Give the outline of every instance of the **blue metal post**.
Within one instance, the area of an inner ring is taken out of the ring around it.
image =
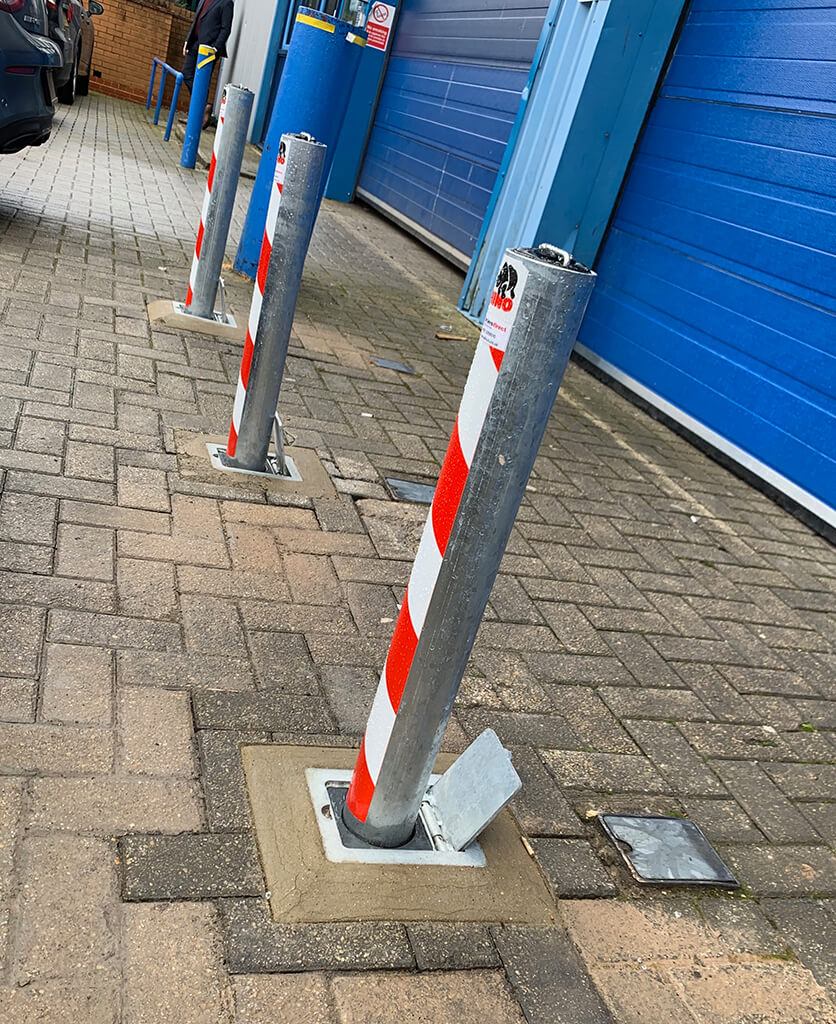
[[[395,29],[400,0],[387,0],[386,7],[395,8],[395,22],[389,28],[388,34],[383,41],[370,34],[360,60],[350,103],[345,115],[343,126],[331,156],[332,164],[325,191],[326,198],[347,202],[352,201],[371,130]]]
[[[167,69],[165,64],[160,62],[161,75],[153,125],[158,124],[162,106],[164,95],[167,73]]]
[[[157,67],[158,59],[153,57],[152,62],[152,69],[146,103],[146,109],[150,109]]]
[[[164,141],[169,141],[171,134],[177,109],[179,95],[183,81],[183,74],[178,72],[175,75],[175,82],[168,120],[166,130],[164,136]]]
[[[303,6],[297,14],[291,43],[274,107],[235,263],[235,270],[255,279],[260,254],[281,135],[307,133],[328,147],[321,192],[327,178],[337,138],[341,129],[365,39],[363,33],[348,23]]]
[[[194,168],[207,104],[211,77],[217,55],[214,48],[201,44],[198,49],[198,57],[192,90],[180,166],[187,168]]]

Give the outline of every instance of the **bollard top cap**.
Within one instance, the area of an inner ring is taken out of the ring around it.
[[[573,256],[567,251],[549,243],[542,243],[538,246],[529,248],[525,247],[514,249],[513,252],[536,260],[558,266],[564,269],[583,274],[594,274],[592,270],[583,264],[575,260]]]

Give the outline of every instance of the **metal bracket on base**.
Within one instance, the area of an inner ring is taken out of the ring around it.
[[[156,300],[147,305],[147,314],[151,326],[184,331],[194,331],[233,341],[244,341],[247,329],[245,324],[239,325],[233,316],[227,311],[224,299],[221,312],[214,311],[211,317],[200,317],[187,312],[184,303],[167,300]]]
[[[426,805],[422,806],[417,837],[403,847],[396,849],[385,849],[365,843],[341,827],[341,813],[352,774],[351,770],[310,769],[305,774],[327,861],[335,863],[393,864],[462,867],[486,867],[486,861],[479,843],[472,843],[463,853],[453,849],[438,836],[432,834],[437,830],[435,823],[425,816]]]
[[[213,311],[212,317],[200,317],[193,314],[187,308],[184,303],[174,301],[172,305],[174,312],[179,315],[185,316],[197,323],[207,323],[229,327],[233,329],[237,329],[237,323],[232,314],[227,311],[224,297],[222,303],[222,311]]]
[[[476,839],[522,787],[521,780],[511,764],[510,753],[504,748],[493,730],[485,730],[442,776],[433,775],[421,806],[414,836],[403,846],[389,850],[373,845],[352,833],[343,820],[343,810],[351,773],[308,768],[306,775],[327,858],[333,862],[424,864],[454,866],[485,866],[485,858]]]
[[[503,747],[496,733],[488,728],[477,738],[437,782],[429,787],[425,800],[429,815],[437,821],[438,831],[446,843],[454,850],[464,850],[487,827],[521,788],[522,783],[511,762],[510,752]]]
[[[236,465],[233,459],[229,458],[224,445],[220,444],[208,443],[206,446],[213,468],[221,471],[271,479],[302,482],[302,477],[293,459],[281,449],[281,456],[268,452],[264,471],[247,470]]]

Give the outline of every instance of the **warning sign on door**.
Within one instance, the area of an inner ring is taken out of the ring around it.
[[[367,46],[381,50],[387,49],[393,25],[396,8],[391,5],[380,2],[372,2],[366,24],[367,40]]]

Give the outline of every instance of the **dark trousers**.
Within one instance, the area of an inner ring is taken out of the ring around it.
[[[192,91],[196,68],[198,53],[198,47],[194,46],[192,50],[186,55],[182,69],[184,82],[190,93]]]

